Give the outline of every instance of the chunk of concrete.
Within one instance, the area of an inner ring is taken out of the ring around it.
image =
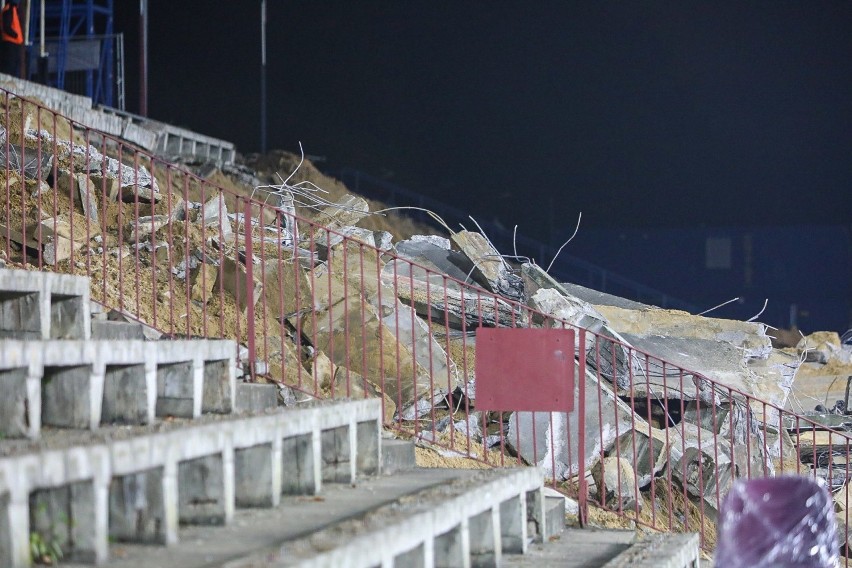
[[[598,502],[604,507],[621,511],[626,510],[642,510],[643,503],[634,471],[629,461],[623,458],[613,457],[607,457],[595,464],[592,469],[592,476],[594,480]]]
[[[326,250],[343,241],[343,236],[339,232],[342,228],[355,225],[360,219],[369,214],[369,207],[367,201],[359,196],[348,194],[342,197],[334,204],[327,206],[318,212],[315,219],[319,226],[314,226],[311,240],[319,250]]]
[[[247,272],[244,264],[229,257],[225,257],[216,281],[216,290],[222,289],[234,298],[240,311],[245,314],[249,304],[256,305],[261,296],[263,288],[262,283],[255,279],[249,295]]]
[[[630,309],[613,306],[602,306],[597,306],[598,311],[607,318],[610,326],[620,333],[638,337],[673,337],[699,339],[729,343],[740,349],[744,357],[766,357],[772,349],[771,340],[766,334],[766,325],[755,322],[746,322],[693,315],[687,312],[650,307],[643,309]]]
[[[584,345],[579,345],[580,337],[578,332],[576,339],[578,351],[585,352],[587,365],[591,368],[597,370],[599,376],[605,378],[620,389],[627,390],[632,388],[633,371],[637,362],[631,358],[627,348],[629,344],[626,339],[610,329],[605,320],[592,306],[575,298],[568,297],[555,288],[539,288],[528,300],[529,306],[548,317],[544,318],[537,314],[533,314],[533,323],[542,326],[562,326],[562,321],[590,332],[586,334]]]
[[[216,231],[216,236],[225,239],[230,238],[233,232],[229,217],[224,194],[220,194],[209,200],[202,206],[199,219],[205,227],[214,227]]]
[[[576,372],[577,380],[575,387],[575,410],[569,413],[525,412],[515,412],[509,418],[509,425],[505,443],[513,445],[527,463],[539,466],[547,477],[566,479],[590,468],[600,456],[611,448],[617,438],[634,427],[648,429],[647,424],[633,413],[629,407],[616,397],[606,383],[598,380],[593,373],[587,371],[585,378],[585,407],[579,401],[579,371]],[[579,413],[581,408],[585,409],[585,429],[582,434],[585,441],[585,463],[579,465]]]
[[[491,291],[517,301],[521,300],[524,295],[524,283],[520,277],[510,272],[508,265],[500,254],[482,234],[469,231],[463,231],[452,234],[451,240],[469,259],[475,266],[475,277]]]

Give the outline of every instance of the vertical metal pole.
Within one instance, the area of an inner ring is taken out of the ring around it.
[[[578,493],[579,519],[581,526],[585,526],[587,521],[588,491],[585,476],[585,457],[586,453],[585,440],[585,409],[585,397],[586,383],[585,379],[586,369],[586,351],[585,347],[586,337],[586,330],[581,328],[576,330],[579,336],[575,344],[578,350],[577,354],[578,366],[578,398],[575,402],[574,408],[578,415]]]
[[[261,0],[261,75],[260,136],[260,150],[261,154],[265,154],[267,150],[267,78],[266,45],[267,4],[266,0]]]
[[[40,0],[40,49],[39,53],[40,57],[46,57],[45,36],[45,4],[46,0]]]
[[[47,85],[48,81],[48,55],[46,51],[45,34],[46,17],[45,6],[46,0],[40,0],[39,29],[39,55],[37,65],[37,78],[40,83]]]
[[[143,116],[147,116],[147,79],[148,71],[147,67],[148,61],[147,53],[148,45],[148,0],[140,0],[140,91],[139,114]]]
[[[245,242],[246,291],[246,321],[248,360],[250,367],[252,380],[254,380],[255,373],[256,353],[256,337],[254,299],[253,254],[253,246],[252,235],[253,229],[251,220],[252,210],[252,201],[247,199],[245,203],[244,220]]]

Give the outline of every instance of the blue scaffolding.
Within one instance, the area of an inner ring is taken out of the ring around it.
[[[123,55],[122,35],[114,33],[113,0],[45,0],[44,9],[45,60],[40,61],[41,49],[41,4],[39,0],[31,0],[28,54],[27,78],[61,89],[90,97],[94,103],[124,109],[124,99],[122,61]]]

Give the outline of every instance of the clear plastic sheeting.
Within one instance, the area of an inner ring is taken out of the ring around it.
[[[715,561],[716,566],[728,568],[798,567],[819,568],[835,568],[839,559],[833,502],[823,480],[794,476],[736,481],[723,503],[718,526],[719,536]]]

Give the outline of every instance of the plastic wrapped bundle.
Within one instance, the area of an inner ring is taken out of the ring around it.
[[[836,527],[832,500],[823,480],[792,476],[736,481],[722,504],[718,526],[719,534],[715,565],[727,568],[797,567],[820,568],[835,568],[838,558]]]

